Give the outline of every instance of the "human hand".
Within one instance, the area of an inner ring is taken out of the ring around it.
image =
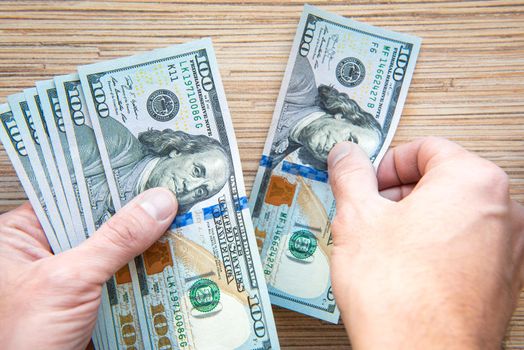
[[[121,210],[98,230],[93,236],[77,247],[55,256],[51,253],[43,231],[29,203],[0,216],[0,318],[0,342],[2,349],[84,349],[88,343],[94,327],[101,296],[102,285],[119,269],[154,243],[166,230],[174,218],[177,208],[177,203],[173,194],[165,189],[156,188],[143,192]]]
[[[331,272],[334,294],[353,345],[357,349],[498,349],[522,287],[524,250],[524,208],[509,197],[508,176],[494,164],[468,152],[456,144],[442,139],[425,138],[394,148],[386,154],[376,174],[367,156],[355,145],[348,143],[337,144],[328,156],[329,176],[336,202],[337,211],[332,228],[334,245],[331,257]]]

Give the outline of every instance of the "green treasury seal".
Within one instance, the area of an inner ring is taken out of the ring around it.
[[[317,242],[316,238],[313,233],[307,230],[300,230],[294,232],[291,237],[289,241],[289,250],[293,256],[297,258],[302,260],[312,256],[315,251],[317,247]]]
[[[213,310],[218,304],[220,299],[220,291],[216,283],[208,279],[203,278],[195,282],[190,289],[189,293],[190,301],[194,308],[201,312],[209,312]]]

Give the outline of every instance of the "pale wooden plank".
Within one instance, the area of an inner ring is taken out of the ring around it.
[[[248,192],[251,188],[270,122],[303,1],[293,0],[283,3],[272,0],[250,0],[226,2],[219,0],[178,2],[121,0],[117,1],[0,1],[0,104],[10,94],[33,85],[34,81],[72,72],[79,65],[133,54],[206,36],[213,38],[223,80],[236,131]],[[415,34],[423,38],[423,45],[400,125],[393,145],[429,135],[446,137],[495,162],[510,174],[512,196],[524,202],[524,1],[416,1],[355,1],[333,0],[311,2],[324,8],[355,19],[394,30]],[[347,349],[349,344],[342,325],[327,324],[284,309],[274,308],[282,346],[287,349]],[[25,196],[4,151],[0,147],[0,213],[21,204]],[[518,308],[508,328],[505,344],[506,349],[524,349],[524,294]]]

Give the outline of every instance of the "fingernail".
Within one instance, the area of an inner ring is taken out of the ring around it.
[[[351,153],[351,150],[353,146],[350,142],[343,142],[335,145],[328,155],[328,165],[329,167],[333,167],[342,159]]]
[[[158,221],[163,221],[170,217],[176,210],[176,204],[177,204],[175,196],[169,190],[165,189],[158,188],[146,191],[143,195],[139,200],[139,205],[153,218]]]

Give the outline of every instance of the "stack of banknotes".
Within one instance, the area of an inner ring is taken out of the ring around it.
[[[326,155],[335,143],[348,140],[359,144],[377,165],[390,143],[400,117],[420,45],[418,38],[372,27],[307,6],[300,21],[252,194],[248,202],[234,131],[211,41],[206,39],[115,60],[78,67],[78,72],[35,83],[36,87],[8,97],[8,103],[0,105],[0,138],[56,255],[81,243],[123,206],[142,191],[159,186],[170,188],[177,196],[180,208],[168,232],[154,245],[115,274],[103,287],[103,297],[93,338],[96,349],[279,349],[271,303],[335,323],[340,317],[331,290],[329,262],[331,243],[330,221],[335,213],[335,202],[327,182]]]

